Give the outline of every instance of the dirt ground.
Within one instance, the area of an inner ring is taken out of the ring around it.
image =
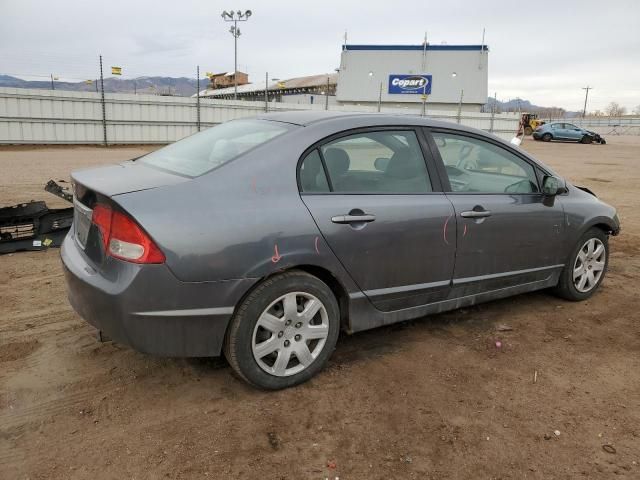
[[[131,478],[381,479],[396,478],[445,479],[640,478],[640,257],[640,137],[610,137],[608,146],[527,142],[522,145],[575,183],[585,185],[619,209],[623,233],[611,241],[610,271],[598,294],[585,303],[566,303],[542,291],[342,338],[328,368],[313,380],[297,388],[272,393],[256,391],[235,378],[224,360],[163,359],[142,355],[120,345],[97,343],[94,330],[74,313],[67,303],[58,250],[0,256],[0,479],[44,479]],[[71,169],[132,158],[146,148],[0,148],[0,205],[45,198],[53,207],[65,205],[39,189],[49,177],[65,179]]]

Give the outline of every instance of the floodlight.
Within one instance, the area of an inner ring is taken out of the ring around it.
[[[245,15],[247,18],[251,16],[252,15],[252,11],[251,10],[247,10],[245,13]]]

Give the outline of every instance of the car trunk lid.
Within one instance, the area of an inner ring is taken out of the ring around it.
[[[190,181],[190,177],[182,176],[164,171],[146,164],[134,161],[128,161],[120,164],[111,165],[73,172],[72,178],[75,183],[81,185],[90,190],[108,197],[143,190]]]
[[[153,189],[185,182],[191,180],[190,178],[170,173],[142,164],[132,161],[116,165],[112,165],[73,172],[71,176],[74,187],[74,221],[73,234],[75,241],[95,267],[99,267],[106,259],[106,253],[102,244],[99,230],[92,221],[93,211],[97,203],[105,204],[117,209],[121,208],[116,200],[118,196],[133,192]]]

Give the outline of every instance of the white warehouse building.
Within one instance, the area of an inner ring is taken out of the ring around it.
[[[461,110],[479,112],[488,100],[488,47],[484,45],[428,45],[421,45],[343,45],[336,92],[336,100],[343,105],[381,105],[387,107],[404,108],[421,111],[426,94],[426,108],[440,111],[457,110],[461,101]]]

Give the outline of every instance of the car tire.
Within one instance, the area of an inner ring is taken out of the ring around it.
[[[559,297],[572,301],[582,301],[592,296],[598,288],[607,273],[609,255],[608,236],[603,230],[594,227],[587,231],[579,240],[573,250],[562,272],[558,283],[554,290]],[[589,250],[589,245],[593,245],[593,250]],[[597,252],[602,245],[602,253]],[[586,275],[586,282],[582,282]]]
[[[580,143],[585,144],[591,144],[593,140],[589,135],[584,135],[580,141]]]
[[[340,312],[337,300],[329,287],[319,279],[305,272],[293,270],[265,279],[238,306],[225,335],[224,352],[228,362],[238,375],[250,384],[261,389],[274,390],[292,387],[310,379],[325,366],[335,347],[340,330]]]
[[[545,133],[541,138],[544,142],[550,142],[552,140],[553,136],[549,133]]]

